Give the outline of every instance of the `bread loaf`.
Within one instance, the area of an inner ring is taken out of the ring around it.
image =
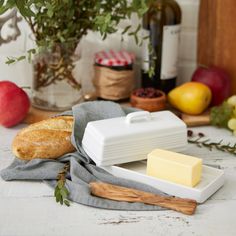
[[[17,135],[13,141],[12,148],[14,155],[19,158],[25,160],[29,160],[37,158],[44,158],[55,159],[67,153],[72,152],[75,150],[70,140],[74,121],[72,116],[60,116],[48,119],[47,119],[28,126],[20,131]]]

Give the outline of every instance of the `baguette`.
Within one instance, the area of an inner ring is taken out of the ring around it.
[[[74,120],[72,116],[57,116],[59,117],[50,118],[33,124],[21,130],[16,136],[13,141],[12,148],[13,154],[17,157],[24,160],[31,160],[36,158],[47,159],[56,159],[67,153],[72,152],[75,150],[70,140],[71,138],[72,129]]]

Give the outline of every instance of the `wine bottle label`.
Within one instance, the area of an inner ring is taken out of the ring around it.
[[[142,37],[146,39],[143,40],[142,47],[142,69],[145,73],[146,72],[149,70],[149,47],[150,41],[149,37],[150,35],[150,31],[145,29],[142,29]]]
[[[180,37],[180,25],[167,25],[163,27],[162,55],[161,64],[161,70],[160,79],[164,80],[167,79],[173,78],[177,76],[177,72],[178,52],[178,48]]]

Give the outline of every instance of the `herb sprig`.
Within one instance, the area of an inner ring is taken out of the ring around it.
[[[231,144],[230,142],[226,144],[223,143],[223,140],[217,141],[219,142],[214,142],[209,139],[210,138],[205,138],[205,135],[202,133],[198,133],[198,137],[194,139],[193,137],[192,139],[193,133],[191,130],[188,130],[188,143],[193,144],[195,144],[200,148],[204,147],[207,148],[211,151],[214,149],[224,152],[225,152],[236,155],[236,142],[235,144]]]
[[[66,163],[62,170],[58,173],[57,180],[57,184],[55,188],[54,195],[56,199],[56,202],[60,203],[61,205],[65,204],[66,206],[70,206],[70,203],[68,199],[69,193],[68,189],[65,187],[66,179],[66,175],[69,170],[70,166],[70,164],[68,163]]]
[[[221,143],[224,141],[222,140],[221,140],[218,142],[213,142],[209,139],[206,139],[202,140],[202,138],[198,138],[195,140],[188,140],[189,143],[195,144],[199,147],[205,147],[209,149],[211,152],[213,148],[214,148],[221,151],[236,155],[236,143],[232,145],[230,144],[232,143],[225,144]]]

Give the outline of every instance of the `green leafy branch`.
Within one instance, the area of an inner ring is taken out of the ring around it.
[[[155,75],[155,70],[156,66],[155,65],[157,58],[155,55],[155,52],[150,42],[149,42],[148,46],[149,60],[142,61],[145,63],[149,64],[148,70],[143,72],[146,73],[147,73],[150,79],[151,78]],[[144,39],[144,40],[147,39],[147,35]]]
[[[7,57],[7,59],[5,63],[9,65],[15,63],[26,59],[27,58],[29,63],[30,61],[31,63],[33,55],[36,54],[36,49],[31,49],[29,50],[28,50],[26,55],[24,55],[17,57]]]
[[[52,51],[59,47],[56,45],[64,45],[65,51],[61,46],[60,55],[66,63],[66,58],[73,56],[76,48],[82,37],[86,35],[90,30],[100,32],[100,33],[104,40],[108,34],[118,32],[119,28],[118,25],[123,20],[130,19],[132,14],[135,13],[141,18],[147,11],[149,5],[155,0],[133,0],[129,1],[125,0],[111,0],[107,1],[89,0],[50,0],[45,1],[39,0],[0,0],[0,15],[10,9],[17,8],[22,16],[31,28],[37,46],[36,50],[37,52]],[[141,45],[144,39],[137,34],[141,29],[141,25],[139,25],[131,32],[131,26],[129,26],[122,32],[134,38],[136,43]],[[30,52],[26,55],[23,55],[19,57],[9,57],[6,63],[11,64],[28,58],[29,62],[34,53]],[[74,86],[79,86],[74,79],[70,75],[70,79],[66,79]],[[154,69],[152,69],[150,74],[154,74]],[[63,67],[68,69],[68,64]],[[56,72],[52,71],[52,77]],[[57,78],[54,82],[58,81]]]
[[[68,199],[69,193],[69,192],[65,185],[66,181],[66,175],[70,168],[70,164],[68,163],[66,163],[62,170],[59,173],[57,177],[57,184],[55,188],[54,195],[56,199],[56,202],[60,203],[61,205],[65,204],[66,206],[70,206],[70,203]]]
[[[56,43],[62,43],[70,41],[71,47],[75,48],[82,37],[90,30],[96,31],[100,32],[104,39],[108,34],[117,32],[119,28],[117,27],[121,20],[130,19],[132,13],[136,13],[140,17],[142,17],[148,9],[148,5],[154,0],[134,0],[130,1],[124,0],[111,0],[107,1],[89,0],[91,1],[83,0],[78,1],[76,0],[52,0],[48,1],[36,0],[0,0],[0,14],[2,14],[6,11],[15,7],[17,8],[22,16],[28,23],[36,39],[37,46],[48,48],[52,46]],[[134,36],[136,41],[138,41],[136,32],[142,27],[138,26],[137,30],[130,35]]]
[[[0,14],[2,14],[6,11],[15,7],[16,7],[29,25],[35,37],[37,45],[47,47],[55,43],[60,43],[67,42],[69,39],[75,48],[82,37],[87,34],[88,30],[99,31],[104,39],[107,34],[113,33],[118,31],[118,25],[122,19],[123,20],[130,18],[132,13],[136,13],[140,18],[148,9],[148,4],[150,4],[151,0],[134,0],[130,1],[124,0],[111,0],[107,1],[89,0],[91,1],[83,0],[78,1],[76,0],[52,0],[48,1],[36,0],[0,0]]]
[[[141,29],[141,24],[138,24],[138,25],[134,31],[129,32],[132,27],[132,25],[130,25],[126,26],[124,30],[122,32],[122,36],[127,33],[129,36],[133,36],[136,44],[140,47],[143,45],[144,41],[149,40],[148,45],[148,52],[150,60],[144,61],[144,62],[149,64],[149,68],[147,72],[146,72],[150,78],[154,76],[155,74],[155,65],[157,58],[155,55],[155,52],[150,42],[150,36],[149,34],[144,36],[140,36],[139,33]],[[122,39],[123,41],[123,38]]]

